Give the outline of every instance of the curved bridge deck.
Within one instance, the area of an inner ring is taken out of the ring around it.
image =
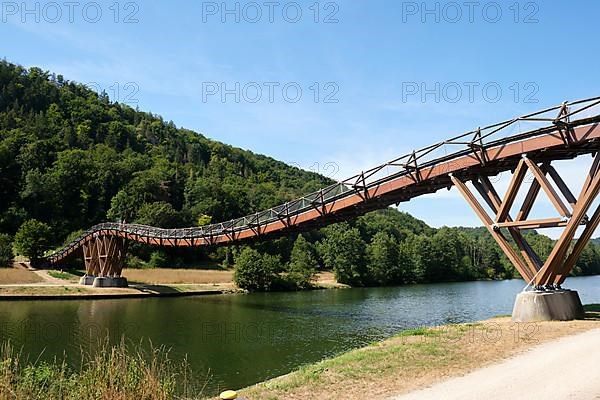
[[[525,156],[536,164],[549,165],[551,161],[571,159],[584,154],[594,154],[600,150],[600,97],[563,104],[528,115],[475,130],[413,152],[308,195],[273,208],[234,220],[202,227],[177,229],[163,229],[133,224],[105,223],[94,226],[64,248],[46,258],[49,264],[61,263],[99,237],[112,237],[161,246],[203,246],[227,244],[261,237],[283,235],[293,230],[308,230],[345,220],[429,193],[468,181],[475,181],[481,177],[493,176],[504,171],[519,169]],[[528,281],[543,268],[540,261],[531,266],[528,273],[519,270]],[[562,221],[558,226],[565,226],[567,221]]]

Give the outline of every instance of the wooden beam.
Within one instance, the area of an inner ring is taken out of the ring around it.
[[[526,262],[532,276],[534,276],[541,267],[542,265],[542,261],[517,228],[508,227],[508,230],[520,251],[523,258]],[[487,176],[479,176],[479,180],[481,183],[477,182],[476,188],[491,208],[493,213],[496,214],[501,205],[501,200],[499,195]],[[507,216],[507,221],[511,221],[510,213]]]
[[[83,252],[85,268],[86,272],[87,275],[91,275],[91,267],[92,259],[91,250],[89,242],[83,244],[82,249],[83,247]]]
[[[569,203],[574,210],[577,201],[575,197],[569,188],[553,166],[547,165],[545,167],[553,181],[554,181],[561,192],[565,198]]]
[[[494,230],[492,226],[493,221],[485,211],[475,197],[464,183],[459,179],[451,175],[451,179],[457,188],[484,224],[490,233],[513,264],[526,281],[530,281],[533,277],[525,264],[501,232]]]
[[[569,221],[566,221],[561,218],[549,218],[545,219],[541,219],[522,221],[509,221],[501,223],[496,223],[495,225],[500,228],[504,228],[513,227],[523,229],[539,229],[548,228],[563,227],[567,225]]]
[[[105,276],[105,271],[106,257],[104,249],[104,238],[102,237],[98,237],[95,241],[98,261],[99,267],[99,272],[98,276]]]
[[[512,178],[505,196],[503,200],[496,216],[496,222],[505,222],[508,215],[516,197],[519,189],[522,183],[526,173],[526,167],[525,163],[523,159],[521,159],[518,164]]]
[[[533,180],[523,203],[516,217],[516,221],[522,221],[527,219],[531,211],[537,197],[541,188],[541,187],[537,180]]]
[[[86,274],[93,276],[97,276],[99,269],[99,262],[96,241],[96,237],[88,241],[89,257],[90,257],[89,264],[89,270]]]
[[[591,182],[598,172],[600,168],[600,153],[596,153],[591,167],[587,174],[586,179],[582,188],[582,193],[585,193],[589,188]]]
[[[570,273],[595,231],[600,223],[600,206],[598,206],[595,212],[582,233],[571,253],[561,267],[559,272],[555,278],[555,284],[561,285]]]
[[[542,172],[536,163],[529,159],[525,159],[525,161],[538,182],[549,198],[554,206],[560,214],[564,217],[570,218],[572,215],[571,211],[568,208],[564,203],[548,180],[546,176]]]

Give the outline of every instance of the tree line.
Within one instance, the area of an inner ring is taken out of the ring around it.
[[[295,241],[289,238],[278,240],[287,243],[271,253],[269,247],[254,249],[248,247],[237,250],[236,274],[241,275],[238,284],[252,290],[269,290],[294,287],[306,287],[315,273],[324,270],[333,271],[338,282],[354,286],[373,286],[477,280],[490,280],[520,278],[519,274],[485,228],[432,228],[407,214],[391,208],[370,213],[353,221],[335,224],[315,232],[298,235]],[[589,275],[600,274],[600,246],[591,242],[584,251],[572,275]],[[554,244],[554,240],[530,230],[524,235],[537,253],[544,259],[548,256]],[[258,265],[278,266],[268,270],[262,275],[252,275],[257,280],[262,279],[260,285],[254,286],[242,272],[251,271]],[[270,262],[274,256],[278,262]]]

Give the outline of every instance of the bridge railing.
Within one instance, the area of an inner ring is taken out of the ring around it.
[[[143,237],[170,239],[192,239],[213,237],[222,234],[239,232],[299,215],[337,200],[366,191],[383,183],[399,177],[417,173],[421,169],[454,159],[464,155],[475,154],[481,149],[494,147],[510,141],[523,140],[552,131],[561,126],[567,127],[585,123],[588,118],[600,116],[600,96],[572,102],[565,102],[560,105],[464,133],[444,141],[422,148],[312,193],[269,209],[229,221],[204,226],[178,229],[164,229],[136,224],[104,223],[92,227],[62,249],[47,256],[50,261],[57,260],[90,236],[102,231],[110,230],[133,234]]]

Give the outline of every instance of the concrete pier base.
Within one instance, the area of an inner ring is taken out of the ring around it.
[[[565,321],[583,318],[585,313],[577,291],[565,290],[564,289],[551,291],[533,291],[523,292],[517,295],[513,310],[512,317],[512,322],[562,321]]]
[[[128,287],[128,283],[126,277],[96,277],[93,282],[93,287],[104,288],[109,287],[124,288]]]
[[[93,285],[94,279],[97,277],[89,275],[85,275],[80,278],[79,284],[84,285],[89,285],[89,286]]]

